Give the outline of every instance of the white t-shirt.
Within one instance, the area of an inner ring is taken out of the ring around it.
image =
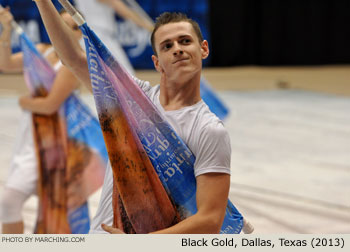
[[[194,166],[194,174],[196,177],[202,174],[213,172],[225,173],[230,174],[230,166],[231,150],[229,134],[223,125],[222,121],[219,119],[210,111],[208,106],[202,100],[194,105],[171,111],[165,111],[159,102],[160,86],[152,87],[149,83],[135,79],[143,90],[163,115],[179,136],[195,155],[196,159]],[[111,226],[113,222],[112,196],[113,192],[113,174],[109,163],[106,172],[100,201],[96,215],[91,223],[90,233],[105,233],[100,226],[103,223]]]

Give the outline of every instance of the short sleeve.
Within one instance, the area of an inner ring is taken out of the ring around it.
[[[141,80],[134,76],[132,76],[133,79],[137,84],[146,94],[147,95],[149,95],[150,90],[151,92],[152,87],[149,81],[147,81]]]
[[[202,174],[214,172],[230,174],[231,170],[230,168],[231,154],[231,150],[230,139],[229,135],[227,131],[221,123],[218,124],[205,127],[202,131],[199,136],[198,145],[198,152],[196,155],[196,159],[194,167],[194,171],[196,177]]]

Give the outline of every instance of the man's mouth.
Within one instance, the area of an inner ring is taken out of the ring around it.
[[[188,58],[181,58],[183,59],[179,59],[173,62],[173,64],[177,64],[176,63],[188,60]]]

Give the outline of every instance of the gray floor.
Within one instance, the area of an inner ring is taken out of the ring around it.
[[[235,92],[231,91],[219,92],[220,96],[232,111],[225,123],[231,137],[232,151],[231,167],[232,171],[230,198],[250,222],[254,225],[256,233],[350,233],[350,98],[296,90],[274,90],[270,91],[249,91]],[[0,194],[6,178],[20,113],[15,94],[0,95],[0,116],[1,120],[0,135],[0,161],[3,165],[0,169]],[[31,232],[34,224],[36,212],[36,200],[34,196],[26,204],[24,209],[25,227],[27,233]],[[90,199],[91,216],[95,213],[100,191]],[[83,99],[93,106],[92,98],[84,94]]]
[[[350,233],[350,98],[295,90],[277,90],[275,91],[236,92],[226,92],[221,95],[231,109],[232,113],[226,124],[231,136],[232,150],[232,185],[230,197],[254,225],[257,233]]]

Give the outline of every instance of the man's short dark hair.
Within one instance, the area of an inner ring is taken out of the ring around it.
[[[154,38],[155,33],[158,29],[160,27],[166,24],[171,23],[183,22],[187,22],[191,24],[197,36],[200,43],[203,41],[203,37],[199,26],[197,22],[192,19],[187,17],[187,15],[183,13],[171,12],[164,12],[158,17],[157,17],[154,29],[151,35],[151,44],[155,55],[157,55]]]

